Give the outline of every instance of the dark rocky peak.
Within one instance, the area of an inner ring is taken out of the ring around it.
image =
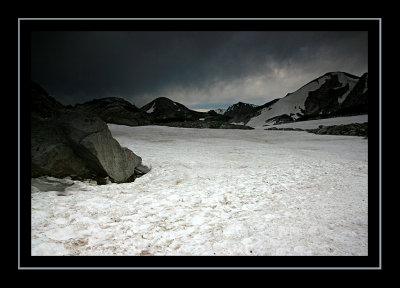
[[[360,78],[358,84],[363,86],[366,89],[368,89],[368,72],[364,73]]]
[[[116,97],[105,97],[107,98],[94,99],[90,101],[86,102],[82,104],[78,104],[74,107],[77,109],[81,109],[84,108],[89,107],[93,110],[103,109],[107,109],[113,107],[120,107],[133,112],[138,112],[141,110],[126,100],[122,98]]]
[[[364,73],[359,80],[355,86],[343,102],[338,113],[343,114],[357,114],[368,113],[368,73]]]
[[[205,113],[194,111],[179,103],[171,100],[165,97],[160,97],[147,104],[142,107],[141,110],[146,112],[150,117],[154,123],[163,123],[185,121],[193,121],[198,119],[204,117]]]
[[[109,98],[94,99],[90,101],[86,102],[82,104],[77,104],[73,109],[76,111],[95,114],[106,122],[115,124],[133,126],[143,125],[147,125],[151,123],[151,122],[147,114],[137,107],[126,100],[121,98],[115,97],[107,97]]]
[[[251,116],[253,116],[258,106],[256,105],[242,102],[238,102],[238,103],[232,105],[228,107],[224,115],[229,117],[231,118],[231,122],[239,123],[243,122],[245,123],[249,120]]]
[[[190,111],[190,109],[180,103],[172,101],[171,99],[164,97],[159,97],[147,104],[140,109],[150,114],[154,114],[165,113],[165,111]]]
[[[257,105],[241,102],[239,100],[239,102],[228,107],[225,113],[226,115],[240,113],[247,113],[254,110],[254,108],[258,107]]]
[[[304,85],[303,86],[302,88],[314,82],[318,82],[322,80],[323,79],[325,79],[325,81],[329,81],[331,80],[335,81],[336,79],[336,83],[346,83],[350,80],[351,81],[356,81],[361,77],[356,76],[346,72],[336,71],[334,72],[328,72],[321,76],[311,81]],[[288,96],[294,93],[296,92],[293,92],[293,93],[289,93],[285,96]],[[299,91],[301,89],[300,87]]]
[[[346,98],[359,81],[360,77],[344,72],[330,72],[317,79],[325,80],[323,81],[318,89],[308,92],[308,96],[305,102],[305,114],[307,117],[321,115],[332,115],[341,109],[341,104]]]
[[[40,85],[32,81],[31,84],[31,117],[48,118],[53,116],[58,112],[56,111],[65,107],[54,98],[47,93]]]

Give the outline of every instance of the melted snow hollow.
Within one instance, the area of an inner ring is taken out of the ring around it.
[[[41,192],[37,189],[32,189],[32,255],[367,255],[368,247],[368,185],[368,164],[367,160],[368,140],[361,137],[321,135],[294,131],[199,129],[154,126],[132,127],[108,124],[112,133],[122,146],[127,147],[143,158],[143,164],[153,167],[150,172],[131,183],[99,185],[75,181],[73,185],[66,188],[65,196],[60,196],[58,191]]]

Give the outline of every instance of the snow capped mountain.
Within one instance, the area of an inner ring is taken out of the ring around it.
[[[288,94],[271,105],[262,109],[257,116],[251,118],[246,125],[253,127],[262,126],[266,124],[275,124],[283,121],[288,122],[320,115],[332,115],[335,113],[340,113],[341,109],[350,106],[345,104],[348,97],[352,94],[352,99],[356,98],[363,94],[367,93],[367,86],[366,82],[367,78],[367,73],[362,76],[366,79],[360,93],[352,93],[361,78],[344,72],[330,72],[306,84],[296,91]]]

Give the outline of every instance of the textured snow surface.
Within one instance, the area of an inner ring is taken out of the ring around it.
[[[153,167],[150,172],[132,183],[99,185],[76,181],[66,189],[65,196],[57,196],[58,191],[42,192],[32,188],[32,255],[368,255],[367,159],[368,140],[361,137],[320,135],[303,132],[252,130],[197,129],[152,126],[132,127],[109,124],[111,132],[121,145],[127,147],[143,158],[143,164]]]

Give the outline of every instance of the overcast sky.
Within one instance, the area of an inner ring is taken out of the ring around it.
[[[50,31],[48,32],[32,32],[31,61],[32,80],[40,84],[51,95],[65,105],[85,102],[95,98],[112,97],[121,97],[140,107],[161,96],[177,101],[192,109],[207,108],[225,108],[239,101],[261,105],[269,101],[295,91],[305,84],[328,72],[341,71],[359,76],[368,71],[368,32],[335,31],[319,32],[262,31],[252,32],[243,31],[165,32],[146,32],[82,31],[66,32]]]

